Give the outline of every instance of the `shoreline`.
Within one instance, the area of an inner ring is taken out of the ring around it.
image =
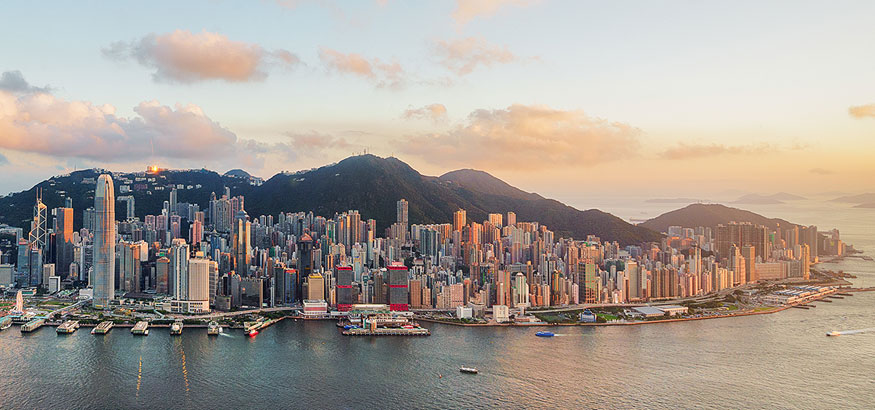
[[[692,321],[739,317],[777,313],[794,307],[816,302],[826,298],[829,295],[824,295],[823,297],[806,301],[801,303],[772,307],[758,311],[745,311],[723,315],[714,315],[698,317],[693,317],[669,319],[661,319],[646,321],[617,322],[595,323],[546,323],[542,322],[534,323],[461,323],[437,319],[415,317],[415,320],[431,323],[469,327],[539,327],[584,326],[632,326],[652,324],[659,324]],[[841,289],[842,292],[864,292],[875,291],[875,287],[868,288],[849,288]]]

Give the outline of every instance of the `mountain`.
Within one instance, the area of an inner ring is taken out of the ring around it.
[[[875,193],[863,193],[863,194],[844,196],[833,199],[832,201],[837,202],[855,203],[859,204],[875,202]]]
[[[738,222],[749,222],[764,225],[774,229],[779,225],[783,227],[788,227],[795,224],[776,218],[770,218],[748,211],[719,204],[692,204],[683,208],[668,212],[638,225],[659,232],[666,232],[670,226],[694,227],[698,226],[715,227],[719,224],[726,224],[733,221]]]
[[[805,198],[800,196],[783,192],[773,194],[771,195],[749,194],[742,196],[732,203],[747,204],[781,204],[785,201],[804,200]]]
[[[211,192],[221,195],[224,186],[230,186],[232,195],[246,195],[245,206],[250,216],[275,215],[284,211],[310,211],[326,217],[353,209],[358,210],[364,219],[375,218],[379,231],[383,230],[396,220],[396,201],[403,198],[409,201],[408,214],[411,223],[452,223],[454,212],[460,208],[466,210],[469,221],[481,222],[491,213],[516,212],[518,221],[537,221],[555,231],[557,236],[572,236],[581,240],[590,234],[599,236],[602,240],[617,241],[625,245],[658,240],[662,237],[658,232],[630,224],[615,216],[595,209],[582,211],[536,194],[522,191],[485,172],[467,169],[450,172],[440,177],[424,176],[399,159],[360,155],[320,168],[294,173],[280,173],[258,185],[238,173],[222,175],[207,170],[163,171],[157,174],[131,173],[114,173],[116,195],[134,195],[137,217],[158,213],[169,196],[169,187],[179,185],[178,201],[198,204],[206,210]],[[29,190],[0,198],[0,222],[28,229],[37,186],[43,188],[43,200],[50,209],[62,205],[64,196],[73,197],[75,229],[81,227],[82,209],[93,205],[94,180],[103,170],[86,170],[48,179]],[[124,218],[125,206],[119,201],[116,210],[118,219]],[[122,186],[130,188],[132,192],[121,192]]]
[[[309,210],[327,217],[336,213],[357,208],[364,218],[375,218],[379,230],[384,229],[396,220],[396,201],[402,198],[407,199],[410,223],[445,223],[453,221],[453,213],[460,208],[466,210],[469,221],[481,222],[491,213],[516,212],[518,221],[538,221],[561,235],[583,239],[589,234],[598,235],[601,239],[629,244],[659,240],[659,233],[632,225],[613,215],[597,210],[581,211],[553,200],[520,190],[485,172],[467,169],[450,172],[440,177],[424,176],[397,158],[381,158],[371,155],[363,155],[348,158],[336,164],[296,174],[278,174],[266,181],[246,197],[246,207],[253,214],[275,214],[281,210]]]
[[[221,195],[224,186],[229,186],[235,195],[247,195],[253,187],[246,180],[235,177],[222,176],[214,171],[202,170],[166,170],[156,173],[112,173],[116,198],[129,195],[135,197],[135,214],[142,219],[147,214],[158,214],[163,206],[164,201],[169,200],[170,186],[182,186],[178,191],[178,202],[198,203],[202,210],[207,208],[211,191]],[[57,176],[41,182],[28,190],[0,197],[0,223],[23,228],[27,232],[30,228],[37,189],[42,189],[42,200],[50,211],[54,208],[64,206],[65,198],[72,198],[74,213],[74,229],[78,230],[82,225],[82,209],[94,206],[94,195],[95,181],[99,175],[110,171],[95,169],[88,169]],[[126,203],[116,201],[116,219],[123,219],[126,214]]]
[[[251,175],[247,172],[241,169],[232,169],[223,174],[223,176],[234,177],[243,178],[247,179],[251,178]]]
[[[645,202],[649,203],[666,204],[691,203],[706,202],[706,200],[697,199],[693,198],[681,197],[675,198],[657,198],[647,199]]]

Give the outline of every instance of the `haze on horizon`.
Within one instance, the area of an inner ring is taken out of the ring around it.
[[[702,197],[731,190],[766,193],[782,191],[805,194],[829,191],[862,192],[873,189],[875,141],[875,54],[871,53],[875,3],[864,1],[743,1],[728,3],[685,1],[626,2],[498,0],[407,2],[397,0],[220,2],[210,1],[97,4],[62,3],[6,5],[7,18],[0,30],[0,187],[2,193],[26,189],[49,176],[96,166],[118,171],[137,171],[153,164],[169,168],[243,169],[261,177],[324,165],[365,150],[376,155],[398,157],[424,174],[437,175],[459,168],[482,169],[522,189],[561,199],[586,194]]]

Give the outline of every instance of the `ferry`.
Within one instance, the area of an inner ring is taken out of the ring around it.
[[[830,337],[839,336],[841,335],[841,333],[837,331],[834,331],[826,333],[826,336]]]
[[[12,323],[22,325],[27,323],[31,321],[34,317],[34,315],[30,314],[22,314],[20,315],[11,315]]]
[[[171,325],[170,330],[170,334],[173,335],[181,335],[182,333],[183,327],[183,323],[181,320],[177,320]]]
[[[149,334],[148,326],[148,322],[144,321],[138,321],[132,329],[131,332],[133,335],[137,335],[146,336]]]
[[[66,321],[60,325],[56,329],[57,334],[71,334],[75,332],[79,327],[79,321]]]
[[[216,322],[214,321],[210,321],[208,325],[207,334],[210,335],[218,335],[223,332],[222,331],[222,327]]]
[[[104,335],[107,333],[111,330],[113,326],[113,322],[109,321],[104,321],[100,323],[93,330],[92,328],[91,334],[96,335]]]
[[[546,331],[540,331],[535,333],[535,335],[539,337],[552,337],[556,335],[552,332]]]
[[[4,330],[8,328],[12,325],[12,318],[8,316],[3,316],[5,317],[0,317],[0,330]]]
[[[478,370],[475,368],[462,367],[458,370],[462,373],[473,374],[478,374]]]
[[[20,331],[23,333],[33,332],[43,326],[46,320],[46,317],[37,317],[32,320],[21,326]]]

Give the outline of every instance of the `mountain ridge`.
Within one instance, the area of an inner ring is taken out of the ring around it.
[[[380,231],[395,222],[396,202],[404,197],[409,203],[408,214],[411,223],[451,223],[456,209],[466,209],[469,221],[483,222],[489,213],[516,212],[518,221],[537,221],[562,236],[585,239],[586,235],[598,235],[602,240],[617,241],[625,245],[659,240],[662,235],[649,229],[633,225],[611,214],[595,209],[583,211],[533,193],[525,192],[483,171],[467,169],[452,171],[438,177],[423,175],[402,161],[394,157],[382,158],[371,155],[359,155],[317,168],[293,173],[278,173],[259,185],[251,185],[243,178],[219,174],[209,170],[163,171],[157,174],[145,174],[147,178],[155,177],[157,186],[183,185],[186,189],[178,190],[178,201],[200,204],[202,211],[207,208],[210,191],[221,195],[223,185],[230,186],[232,195],[246,195],[245,207],[250,216],[275,215],[281,212],[310,211],[326,217],[349,210],[358,210],[364,219],[374,218]],[[62,206],[64,196],[69,193],[74,202],[74,227],[81,227],[82,212],[93,200],[93,185],[83,182],[98,175],[98,170],[86,170],[42,181],[29,190],[0,198],[0,222],[27,228],[37,187],[43,188],[43,200],[49,208]],[[115,173],[116,196],[130,194],[134,196],[137,217],[157,213],[169,195],[169,190],[134,189],[143,173]],[[124,219],[124,204],[117,202],[117,219]],[[132,193],[120,193],[121,185],[131,185]]]

